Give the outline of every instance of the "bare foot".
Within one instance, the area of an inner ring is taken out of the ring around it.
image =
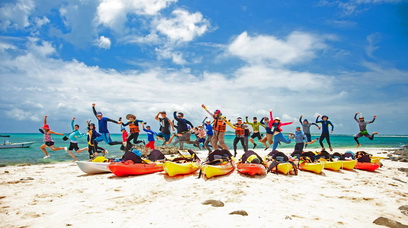
[[[374,135],[378,134],[378,132],[373,132],[373,136]]]
[[[359,144],[355,147],[357,148],[361,146],[361,144]]]

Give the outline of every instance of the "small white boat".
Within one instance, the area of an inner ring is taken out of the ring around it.
[[[6,140],[3,144],[0,144],[0,149],[18,148],[28,148],[33,144],[36,142],[25,142],[17,143],[13,143],[10,141]]]
[[[76,163],[78,166],[84,173],[91,174],[107,173],[111,172],[108,167],[108,164],[109,166],[110,162],[97,162],[81,161],[77,161]]]

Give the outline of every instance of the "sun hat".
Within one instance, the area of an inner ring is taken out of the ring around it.
[[[49,130],[50,129],[48,124],[44,124],[44,127],[43,125],[42,129]]]
[[[128,114],[126,115],[126,119],[130,120],[129,119],[131,118],[136,119],[136,116],[132,114]]]

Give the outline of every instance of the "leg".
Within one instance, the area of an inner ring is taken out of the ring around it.
[[[225,133],[226,132],[219,132],[218,138],[219,142],[220,145],[223,149],[228,150],[228,146],[226,145],[224,141]]]
[[[52,149],[50,150],[54,151],[61,150],[65,150],[65,147],[57,147],[56,149],[54,145],[53,145],[49,147]]]
[[[212,139],[212,135],[207,135],[207,138],[204,144],[204,146],[210,153],[211,151],[211,150],[209,146],[209,142],[210,143]]]
[[[279,138],[278,140],[279,134],[278,134],[274,136],[274,141],[272,151],[276,150],[279,144]]]
[[[244,139],[242,136],[241,138],[238,139],[241,141],[241,144],[244,151],[245,152],[247,152],[247,148],[245,144]]]
[[[233,144],[234,154],[234,158],[236,156],[237,152],[237,144],[239,140],[239,139],[240,138],[236,137],[235,136]]]
[[[214,131],[214,135],[213,135],[211,143],[213,147],[214,150],[218,150],[218,137],[219,133],[218,131]]]
[[[326,136],[326,135],[322,133],[319,140],[319,144],[320,144],[322,148],[324,148],[323,141]]]
[[[250,142],[253,143],[254,147],[253,145],[253,149],[255,149],[257,145],[254,141],[253,136],[254,138],[254,134],[252,135],[251,136],[249,139]]]
[[[330,151],[333,151],[330,140],[330,137],[328,133],[326,140],[329,146]]]
[[[48,158],[49,156],[49,155],[45,148],[49,147],[45,144],[44,144],[40,146],[40,149],[45,153],[45,157],[43,158]]]

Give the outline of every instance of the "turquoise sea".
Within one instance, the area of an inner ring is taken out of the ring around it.
[[[71,161],[72,159],[69,155],[62,150],[58,151],[52,151],[48,150],[51,157],[43,160],[44,154],[39,148],[43,143],[43,135],[39,133],[21,134],[11,134],[3,133],[0,135],[10,135],[9,138],[0,137],[1,143],[5,140],[10,140],[13,142],[19,142],[36,141],[30,148],[0,149],[0,165],[9,165],[27,163],[34,164],[43,163],[50,163],[67,161]],[[362,145],[362,149],[367,148],[399,148],[404,145],[408,145],[408,135],[376,135],[374,140],[372,141],[366,138],[360,138],[360,142]],[[331,135],[331,140],[334,150],[337,148],[354,148],[356,145],[352,135]],[[121,145],[109,146],[103,142],[99,145],[108,150],[109,154],[108,157],[121,157],[124,153],[119,149]],[[69,147],[69,141],[63,141],[61,136],[54,135],[53,137],[56,147]],[[235,137],[232,133],[226,135],[225,139],[228,146],[232,149],[233,141]],[[79,154],[75,153],[79,161],[80,160],[88,160],[88,152],[85,151]],[[295,143],[293,141],[289,144],[282,143],[278,148],[293,148]],[[317,142],[307,147],[312,150],[316,150],[320,149],[318,142]],[[111,136],[114,141],[121,141],[121,134],[112,134]],[[85,137],[79,140],[79,145],[81,148],[86,146],[86,139]],[[146,140],[147,136],[143,133],[138,139]],[[262,144],[258,143],[258,148],[264,148]],[[158,141],[155,145],[161,145],[162,141]],[[313,135],[312,139],[317,137],[320,135]],[[186,148],[194,148],[187,144]],[[238,149],[240,149],[240,143],[238,143]],[[248,146],[252,149],[252,143]]]

